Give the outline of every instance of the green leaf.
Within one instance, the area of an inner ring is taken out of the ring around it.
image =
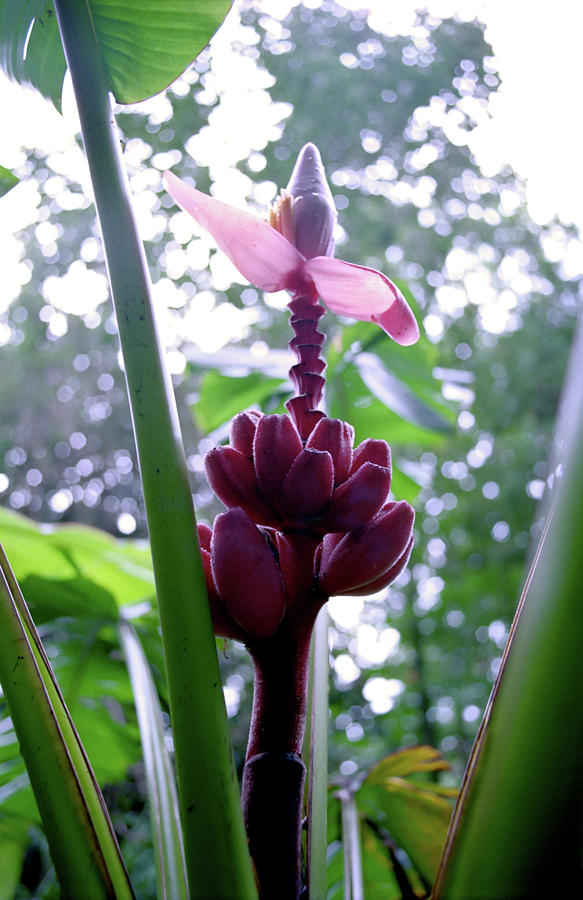
[[[327,396],[330,415],[350,421],[355,427],[357,443],[368,437],[383,438],[393,447],[410,443],[426,449],[434,449],[443,443],[446,431],[450,430],[453,417],[445,405],[439,391],[439,384],[432,374],[436,359],[435,348],[422,338],[416,346],[403,348],[397,345],[375,326],[364,322],[343,330],[340,345],[331,344],[327,358]]]
[[[19,179],[8,169],[0,165],[0,197],[4,195],[18,183]]]
[[[228,421],[237,413],[247,408],[260,405],[281,386],[281,378],[266,378],[259,372],[254,372],[238,378],[228,376],[212,370],[204,376],[201,384],[199,398],[193,410],[198,425],[206,433],[211,432]]]
[[[433,783],[408,780],[410,775],[447,769],[448,765],[441,759],[436,751],[428,747],[413,747],[389,755],[372,769],[357,793],[357,801],[361,812],[378,825],[388,831],[398,846],[406,852],[414,867],[426,882],[431,883],[437,870],[452,810],[450,797],[457,792]]]
[[[395,776],[405,777],[412,774],[449,770],[449,765],[434,748],[423,745],[403,749],[390,754],[384,758],[371,769],[366,780],[369,784],[382,784],[388,779]]]
[[[17,820],[3,821],[0,814],[0,900],[13,900],[20,881],[25,852],[29,841],[29,837],[24,823]]]
[[[364,821],[361,826],[363,859],[363,874],[366,900],[401,900],[402,896],[400,887],[397,881],[391,859],[391,855],[383,844],[378,834],[369,826],[368,822]]]
[[[118,611],[121,606],[154,601],[154,587],[150,556],[147,549],[138,547],[134,542],[117,540],[104,532],[85,526],[59,526],[48,534],[21,515],[5,509],[0,509],[0,533],[8,556],[38,623],[49,621],[61,616],[74,616],[80,619],[104,617],[114,623],[118,621]]]
[[[231,5],[229,0],[174,0],[170,5],[164,0],[127,0],[123,4],[113,0],[86,0],[88,10],[104,66],[109,87],[118,103],[135,103],[162,91],[188,67],[208,42],[223,20]],[[59,108],[66,65],[52,0],[3,0],[0,9],[0,63],[8,76],[22,84],[32,85]]]
[[[133,698],[127,672],[119,656],[116,628],[122,609],[147,615],[154,601],[151,565],[148,551],[129,541],[120,541],[103,532],[84,526],[57,526],[49,533],[17,513],[0,508],[0,534],[13,559],[13,567],[37,623],[42,624],[45,645],[52,652],[59,682],[68,706],[91,759],[99,783],[121,780],[140,757],[139,737],[133,713]],[[16,743],[2,746],[4,736],[0,730],[0,790],[11,792],[22,772]],[[12,812],[17,805],[23,815],[36,818],[35,806],[29,791],[18,791],[8,803]],[[159,641],[157,620],[145,619],[157,645]]]
[[[23,85],[34,86],[60,110],[62,86],[66,70],[66,65],[53,4],[51,0],[30,0],[24,3],[19,0],[1,0],[0,11],[0,64],[8,77]]]
[[[88,0],[97,39],[102,53],[111,89],[118,103],[134,103],[160,92],[179,76],[194,60],[221,24],[231,5],[229,0],[175,0],[170,4],[165,0],[128,0],[121,5],[117,0]]]
[[[413,502],[421,487],[410,474],[406,462],[400,459],[399,448],[410,444],[415,445],[417,454],[419,448],[436,450],[444,441],[444,434],[407,422],[372,395],[362,380],[356,366],[349,365],[328,378],[327,387],[328,411],[330,416],[350,421],[355,429],[355,445],[370,437],[384,439],[389,443],[393,452],[393,472],[391,488],[392,492],[397,499],[406,499]]]

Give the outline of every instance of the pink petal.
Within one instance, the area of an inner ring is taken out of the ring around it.
[[[304,262],[303,270],[314,282],[319,295],[327,307],[334,313],[364,321],[377,322],[398,344],[409,345],[418,341],[419,332],[415,317],[399,289],[382,272],[320,255]]]
[[[291,275],[300,269],[303,258],[293,245],[269,224],[250,213],[233,208],[187,185],[170,172],[166,172],[164,177],[167,190],[178,204],[208,231],[219,247],[230,259],[242,275],[261,290],[273,292],[283,289]]]

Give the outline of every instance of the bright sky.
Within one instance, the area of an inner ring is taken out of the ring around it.
[[[531,216],[543,223],[556,215],[583,228],[583,168],[580,164],[580,35],[583,30],[583,5],[569,0],[555,0],[551,8],[525,0],[426,0],[430,12],[443,17],[458,13],[467,20],[477,16],[487,24],[487,39],[492,43],[502,83],[489,112],[471,135],[471,146],[486,172],[508,162],[526,181]],[[276,135],[289,110],[269,101],[269,77],[255,68],[250,58],[216,53],[211,86],[217,91],[226,90],[220,104],[211,113],[213,126],[192,139],[191,151],[204,163],[206,157],[224,161],[211,170],[218,196],[251,197],[262,205],[273,198],[260,195],[275,187],[258,176],[256,186],[232,164],[250,153],[255,153],[258,173],[262,166],[261,148]],[[63,119],[36,93],[24,90],[0,77],[0,98],[5,126],[0,134],[0,164],[13,168],[24,162],[21,146],[38,146],[50,154],[51,167],[78,180],[90,194],[82,152],[71,142],[76,127],[70,99]],[[0,207],[0,260],[4,281],[0,310],[15,297],[28,276],[14,232],[35,221],[37,200],[35,185],[24,182],[3,198]],[[58,284],[43,285],[48,302],[60,312],[50,323],[53,330],[66,327],[68,277],[76,297],[93,297],[93,311],[102,300],[106,286],[90,266],[97,252],[93,238],[84,244],[83,257]],[[371,24],[382,31],[407,33],[416,16],[413,0],[342,0],[345,6],[355,9],[368,5],[372,14]],[[173,164],[173,160],[149,161],[150,172],[140,173],[139,145],[133,186],[144,237],[152,237],[161,226],[147,207],[153,195],[149,181],[153,167],[163,168]],[[225,309],[214,307],[212,296],[204,310],[200,294],[195,315],[206,318],[206,332],[200,320],[197,333],[208,335],[203,350],[215,350],[218,329],[228,341],[238,334],[225,335]],[[186,257],[179,254],[169,261],[168,277],[157,284],[162,306],[179,307],[186,303],[174,281]],[[237,278],[219,254],[211,257],[212,280],[219,290]],[[50,222],[35,223],[38,239],[47,246],[47,257],[57,236]],[[279,17],[299,0],[259,0],[265,10]],[[583,254],[579,243],[570,249],[568,275],[583,273]],[[208,258],[208,247],[200,236],[188,246],[198,259]],[[61,205],[68,203],[63,180],[56,176],[53,190]],[[161,122],[171,108],[162,94],[150,103],[157,104]],[[240,117],[259,123],[264,130],[232,127]],[[218,43],[227,46],[237,17],[231,17],[231,27],[219,33]],[[235,322],[231,306],[227,319],[237,331],[246,328],[247,320]],[[170,220],[175,229],[185,227],[184,216]],[[558,258],[566,259],[566,247],[557,245]],[[222,134],[221,154],[217,154],[216,133]],[[78,195],[70,194],[70,203],[78,202]],[[305,0],[317,7],[321,0]],[[252,308],[240,313],[253,315]],[[276,294],[268,302],[277,304]]]
[[[583,5],[575,0],[556,0],[551,4],[535,3],[529,0],[418,0],[339,0],[345,7],[356,10],[368,7],[373,13],[375,23],[392,22],[395,30],[407,29],[413,18],[415,9],[422,6],[441,18],[457,14],[466,20],[477,18],[486,24],[486,38],[492,45],[502,83],[490,111],[493,116],[478,127],[472,139],[472,146],[483,166],[495,168],[507,162],[528,182],[527,188],[531,214],[537,221],[544,222],[559,214],[566,224],[576,223],[583,230],[583,168],[580,163],[583,128],[581,117],[582,60],[580,38],[583,28]],[[265,6],[276,11],[294,6],[294,0],[264,0]]]

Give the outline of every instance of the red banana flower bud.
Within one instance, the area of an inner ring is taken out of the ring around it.
[[[352,463],[353,454],[352,447],[354,439],[354,427],[345,421],[325,417],[319,420],[306,441],[306,448],[310,448],[327,451],[331,454],[334,466],[334,486],[344,482],[348,476]]]
[[[215,448],[208,453],[205,459],[205,467],[210,486],[218,497],[229,508],[242,507],[255,522],[266,525],[277,525],[278,520],[265,501],[259,490],[255,470],[251,461],[239,451],[230,447]]]
[[[211,528],[204,524],[197,525],[202,560],[213,627],[216,635],[222,637],[239,640],[244,640],[244,634],[229,614],[217,591],[212,574],[212,569],[210,547],[212,535]]]
[[[348,533],[339,539],[337,534],[326,535],[323,540],[321,552],[316,560],[318,581],[321,592],[326,595],[349,594],[366,588],[369,593],[373,586],[385,586],[392,578],[392,571],[406,552],[411,540],[415,512],[406,501],[388,503],[365,527]]]
[[[228,612],[239,626],[250,636],[257,639],[269,638],[274,634],[285,612],[285,601],[284,588],[274,552],[264,534],[257,528],[243,509],[235,507],[216,517],[212,533],[211,548],[212,573],[218,594]]]
[[[353,451],[354,428],[344,421],[326,418],[318,418],[304,445],[290,416],[245,412],[234,417],[231,428],[231,447],[214,448],[207,456],[205,462],[209,483],[217,495],[228,508],[241,507],[256,524],[280,530],[308,530],[313,534],[353,531],[364,526],[386,503],[391,481],[391,460],[389,446],[381,440],[367,440]]]
[[[284,196],[289,195],[291,202],[291,220],[294,243],[299,252],[307,259],[319,256],[332,256],[334,251],[333,231],[336,223],[337,213],[331,191],[327,182],[319,151],[313,143],[308,143],[300,151]]]

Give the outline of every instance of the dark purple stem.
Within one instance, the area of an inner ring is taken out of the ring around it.
[[[242,788],[242,805],[251,854],[258,874],[261,900],[297,900],[301,889],[301,827],[305,769],[301,756],[306,716],[308,668],[310,641],[314,621],[321,602],[311,595],[298,603],[296,608],[303,611],[300,620],[287,615],[275,636],[248,646],[255,668],[253,711]]]
[[[288,344],[295,352],[299,362],[290,369],[290,378],[296,390],[296,396],[287,402],[286,406],[303,440],[305,440],[319,419],[325,414],[317,409],[325,382],[322,373],[327,365],[320,355],[325,338],[324,334],[318,330],[318,322],[326,310],[318,303],[316,292],[307,290],[303,293],[295,293],[288,305],[291,314],[290,321],[295,336]]]

